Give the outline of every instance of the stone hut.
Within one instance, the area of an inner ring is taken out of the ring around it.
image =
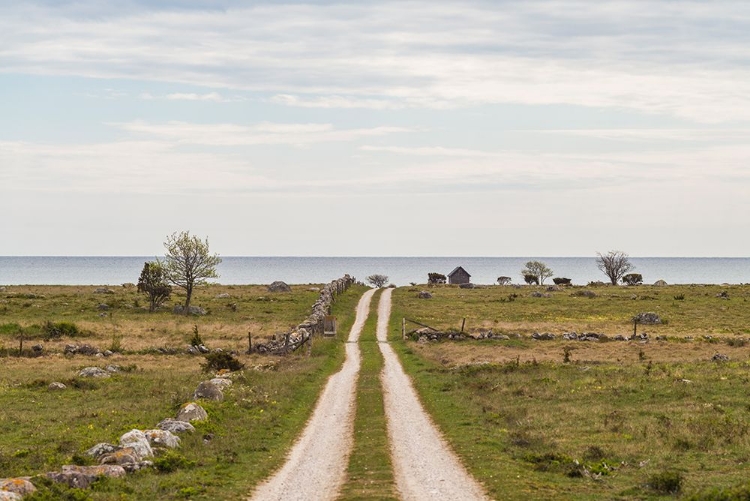
[[[471,275],[465,270],[460,266],[457,267],[447,275],[449,284],[466,284],[470,283],[470,279]]]

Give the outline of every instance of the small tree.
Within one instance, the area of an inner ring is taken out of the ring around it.
[[[630,273],[622,276],[622,283],[631,286],[639,285],[643,283],[643,278],[641,274],[637,273]]]
[[[622,277],[634,269],[634,267],[629,261],[629,257],[627,253],[620,251],[613,250],[604,255],[598,252],[596,262],[599,269],[609,278],[612,285],[616,285]]]
[[[165,259],[161,264],[165,270],[167,282],[184,289],[186,293],[186,299],[184,307],[184,315],[188,314],[192,295],[194,287],[206,284],[208,278],[219,278],[216,269],[221,260],[216,254],[210,256],[208,238],[204,241],[196,236],[191,236],[189,231],[174,233],[168,237],[164,245],[166,249]]]
[[[149,311],[153,312],[167,300],[169,299],[173,288],[167,283],[164,269],[159,262],[145,262],[143,269],[138,280],[137,291],[147,295],[149,299]]]
[[[373,287],[380,288],[384,287],[389,281],[389,277],[385,275],[379,274],[375,274],[367,277],[366,279]]]
[[[501,276],[497,278],[497,283],[500,285],[506,285],[510,284],[512,280],[511,277],[503,276]]]
[[[526,263],[525,268],[521,272],[527,284],[531,284],[527,277],[535,277],[537,285],[543,285],[545,279],[551,277],[554,272],[543,263],[538,261],[530,261]]]
[[[443,274],[438,273],[434,272],[436,273],[428,273],[428,284],[444,284],[446,283],[447,277]]]

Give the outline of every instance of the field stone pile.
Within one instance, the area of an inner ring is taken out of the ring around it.
[[[325,316],[329,314],[330,308],[336,296],[344,292],[355,283],[355,278],[348,275],[333,281],[323,287],[317,300],[313,305],[311,314],[301,323],[289,333],[285,334],[278,339],[272,340],[266,343],[258,343],[253,346],[254,350],[260,353],[281,354],[296,350],[311,338],[314,334],[323,332],[323,323]]]

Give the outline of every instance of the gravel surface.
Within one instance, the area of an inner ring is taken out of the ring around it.
[[[397,356],[387,341],[388,322],[390,315],[392,289],[386,289],[381,296],[378,309],[377,339],[385,362],[381,377],[384,391],[385,410],[388,424],[388,433],[397,487],[403,500],[452,500],[489,500],[478,482],[469,474],[442,438],[436,427],[422,406],[409,378],[404,372]]]
[[[302,435],[291,451],[287,461],[280,470],[257,488],[250,500],[272,500],[299,501],[332,500],[336,498],[346,477],[346,471],[353,443],[353,426],[355,410],[355,393],[361,361],[358,340],[363,326],[369,314],[370,304],[375,288],[364,293],[358,304],[355,322],[351,329],[346,349],[346,359],[341,370],[330,378]]]

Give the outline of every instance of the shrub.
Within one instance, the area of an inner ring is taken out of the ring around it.
[[[447,277],[443,274],[442,274],[434,272],[432,273],[428,273],[428,284],[445,284],[447,279]]]
[[[676,494],[680,492],[684,481],[684,477],[680,472],[672,471],[665,471],[653,475],[649,478],[647,484],[650,489],[661,494]]]
[[[169,450],[159,457],[155,458],[153,462],[156,470],[161,473],[170,473],[182,468],[189,468],[195,465],[196,461],[188,460],[182,455],[174,451]]]
[[[190,345],[194,347],[196,347],[200,346],[204,344],[202,339],[200,335],[199,336],[198,326],[194,324],[193,331],[193,335],[190,341]]]
[[[501,276],[497,278],[497,283],[500,285],[509,285],[511,282],[511,278],[506,276]]]
[[[222,370],[237,371],[243,369],[245,366],[234,356],[227,352],[213,352],[205,355],[206,363],[201,365],[202,370],[205,372],[209,372]]]
[[[635,273],[631,273],[623,276],[621,280],[625,284],[630,286],[639,285],[643,283],[643,279],[641,274]]]
[[[54,338],[58,338],[64,336],[74,337],[80,333],[80,331],[74,323],[66,322],[62,322],[54,323],[48,320],[42,327],[42,332],[47,339]]]
[[[572,281],[570,278],[557,277],[553,278],[554,285],[571,285]]]
[[[524,274],[524,281],[529,285],[539,285],[539,280],[537,276],[535,275],[528,274]]]

